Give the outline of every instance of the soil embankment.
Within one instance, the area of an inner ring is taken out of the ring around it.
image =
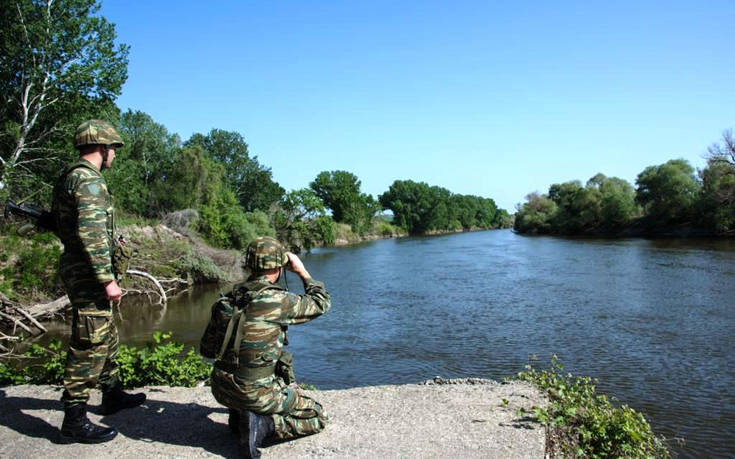
[[[330,423],[323,433],[261,449],[264,458],[329,457],[367,457],[437,458],[441,457],[484,458],[544,458],[545,432],[543,426],[518,413],[520,408],[530,411],[532,406],[545,404],[543,396],[531,386],[521,382],[501,383],[485,380],[439,380],[420,384],[368,387],[310,392],[330,413]],[[93,391],[89,417],[95,422],[114,426],[121,432],[112,442],[98,445],[60,444],[58,428],[63,417],[59,400],[60,389],[49,386],[16,386],[0,388],[0,439],[3,458],[63,458],[214,457],[238,457],[236,440],[227,427],[227,411],[214,400],[208,387],[191,388],[147,387],[148,401],[142,407],[102,418],[95,412],[101,398],[98,391]]]

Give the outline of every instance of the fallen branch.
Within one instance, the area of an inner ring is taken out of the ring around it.
[[[71,304],[68,297],[69,296],[65,295],[49,303],[41,304],[34,305],[27,308],[27,312],[33,317],[40,317],[53,314]]]
[[[35,334],[30,327],[29,327],[25,324],[19,320],[10,315],[3,312],[0,312],[0,317],[2,317],[14,323],[15,327],[17,327],[18,326],[22,328],[32,335],[34,335]],[[14,328],[13,332],[15,332],[15,328]]]
[[[13,309],[30,321],[30,322],[44,333],[48,330],[39,322],[35,319],[27,312],[20,307],[13,307]]]
[[[148,273],[143,271],[128,269],[126,274],[138,276],[143,277],[151,281],[155,284],[158,289],[160,297],[159,304],[166,305],[167,301],[166,293],[161,284],[157,279]]]

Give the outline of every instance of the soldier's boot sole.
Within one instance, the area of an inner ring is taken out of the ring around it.
[[[61,442],[68,444],[74,443],[95,444],[107,442],[112,440],[117,436],[118,432],[113,428],[107,428],[99,426],[95,426],[98,430],[90,432],[88,429],[83,429],[82,432],[66,431],[66,432],[62,430],[60,437]]]

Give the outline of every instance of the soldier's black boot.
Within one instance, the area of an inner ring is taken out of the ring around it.
[[[146,395],[141,393],[135,394],[129,394],[123,391],[122,386],[119,380],[117,380],[109,386],[103,388],[102,402],[100,408],[100,413],[104,415],[111,415],[121,410],[135,407],[140,405],[146,401]]]
[[[238,435],[240,431],[240,412],[236,409],[232,408],[228,408],[229,415],[228,420],[228,424],[229,428],[233,434]]]
[[[244,458],[249,459],[259,459],[261,454],[257,447],[262,446],[264,440],[271,436],[275,430],[273,418],[269,415],[258,415],[248,410],[247,414],[248,436],[241,435],[241,453]],[[243,421],[245,418],[244,412],[240,424],[246,424]]]
[[[61,429],[62,440],[69,442],[84,443],[100,443],[110,441],[117,435],[117,431],[113,428],[96,425],[90,422],[86,415],[86,405],[80,404],[69,407],[65,407],[65,414]]]

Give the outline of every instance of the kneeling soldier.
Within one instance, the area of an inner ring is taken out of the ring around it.
[[[244,457],[260,458],[258,448],[267,439],[284,440],[314,434],[324,430],[328,417],[321,405],[289,385],[293,374],[290,370],[290,354],[281,349],[287,343],[286,330],[289,325],[305,323],[327,312],[331,305],[329,295],[321,282],[314,281],[298,257],[286,251],[275,238],[261,237],[249,244],[244,265],[253,272],[244,283],[235,286],[231,295],[234,302],[234,312],[213,370],[211,391],[218,402],[230,408],[230,428],[239,432],[241,449]],[[277,283],[285,267],[302,278],[305,295],[297,295],[287,291]]]

